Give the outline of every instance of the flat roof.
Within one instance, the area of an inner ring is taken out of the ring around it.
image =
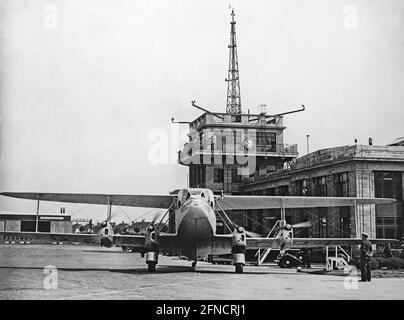
[[[31,213],[23,212],[14,212],[4,211],[0,211],[0,216],[7,216],[5,215],[16,216],[25,215],[27,216],[32,215],[36,216],[36,212]],[[68,217],[72,216],[70,214],[52,213],[41,213],[40,211],[39,216],[52,216],[63,217],[68,216]]]

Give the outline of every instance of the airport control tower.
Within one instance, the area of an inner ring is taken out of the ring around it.
[[[285,163],[292,160],[298,156],[297,145],[284,145],[283,132],[285,128],[283,124],[283,115],[304,110],[304,108],[279,114],[268,115],[263,108],[258,114],[242,113],[236,39],[235,18],[234,11],[231,12],[231,28],[229,50],[229,65],[227,81],[227,104],[225,113],[212,112],[199,106],[193,101],[193,106],[205,112],[189,124],[189,141],[179,153],[178,162],[189,167],[189,187],[209,188],[218,194],[240,194],[242,182],[254,176],[260,176],[283,168]]]

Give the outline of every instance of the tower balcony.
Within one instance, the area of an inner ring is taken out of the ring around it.
[[[227,146],[219,150],[204,148],[200,146],[192,148],[191,144],[187,142],[182,150],[178,152],[178,163],[183,165],[198,164],[213,164],[212,158],[219,157],[261,157],[280,158],[286,161],[292,160],[298,156],[297,144],[280,144],[261,146],[256,146],[252,147],[248,150],[241,145],[231,146]]]

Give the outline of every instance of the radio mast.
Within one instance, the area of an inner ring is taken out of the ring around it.
[[[242,114],[241,107],[240,89],[239,74],[238,59],[237,54],[235,21],[234,18],[234,10],[233,8],[231,13],[232,19],[230,23],[231,26],[229,50],[229,65],[227,83],[227,102],[226,113],[231,114]]]

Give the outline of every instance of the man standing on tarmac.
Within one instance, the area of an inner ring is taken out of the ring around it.
[[[360,249],[360,261],[361,277],[361,281],[363,282],[367,281],[371,281],[371,269],[370,262],[372,255],[372,245],[370,241],[368,239],[368,234],[366,233],[362,233],[362,241]]]

